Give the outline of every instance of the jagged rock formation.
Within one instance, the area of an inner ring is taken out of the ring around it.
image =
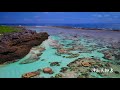
[[[34,46],[40,45],[44,40],[48,39],[48,37],[49,35],[45,32],[36,33],[35,31],[27,30],[23,30],[22,32],[12,33],[3,35],[0,39],[0,64],[1,64],[7,61],[13,61],[17,59],[19,59],[23,57],[29,53],[30,49]]]

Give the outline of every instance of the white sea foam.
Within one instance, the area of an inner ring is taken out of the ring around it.
[[[34,26],[37,27],[44,27],[42,26]]]

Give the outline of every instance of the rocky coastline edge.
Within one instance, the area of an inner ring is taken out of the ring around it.
[[[35,46],[39,45],[44,41],[47,39],[48,39],[49,36],[47,32],[43,32],[37,33],[36,31],[28,30],[24,28],[21,27],[22,31],[21,32],[17,32],[6,34],[1,35],[0,42],[0,64],[3,64],[10,61],[11,62],[13,62],[20,59],[28,54],[31,48]]]

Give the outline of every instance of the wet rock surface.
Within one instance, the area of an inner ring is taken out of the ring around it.
[[[52,62],[51,61],[50,66],[60,66],[60,62]]]
[[[40,56],[44,53],[41,53],[46,49],[42,47],[35,47],[37,48],[32,48],[30,52],[30,56],[26,59],[20,62],[20,64],[27,64],[35,62],[39,60],[40,60]],[[33,52],[35,51],[32,51],[36,49],[38,52],[39,53]]]
[[[102,54],[103,52],[104,56],[103,58],[108,59],[106,60],[111,60],[117,62],[119,62],[120,60],[120,50],[119,49],[115,49],[111,48],[110,49],[106,49],[101,51]]]
[[[79,56],[78,52],[77,54],[69,54],[69,56],[65,56],[65,58],[75,58]]]
[[[81,59],[79,58],[67,65],[69,67],[62,68],[60,72],[61,73],[56,74],[55,77],[56,78],[99,78],[95,75],[97,75],[101,77],[119,77],[120,75],[119,70],[120,72],[119,67],[119,65],[117,65],[117,66],[109,62],[104,62],[98,59],[92,58],[81,58]],[[116,70],[118,71],[113,71]],[[116,75],[113,74],[115,73]],[[97,71],[94,71],[95,70]]]
[[[43,71],[44,73],[53,74],[54,73],[52,69],[48,67],[44,68]]]
[[[22,77],[23,78],[32,78],[37,76],[41,74],[40,73],[38,69],[37,71],[35,71],[23,74]]]
[[[27,59],[19,63],[22,64],[27,64],[32,63],[39,60],[39,57],[35,54],[32,55]]]
[[[62,78],[62,74],[57,74],[56,73],[55,78]],[[53,78],[54,78],[54,77],[53,76]]]
[[[5,63],[3,62],[11,61],[22,58],[23,57],[29,53],[30,49],[34,46],[40,45],[44,40],[48,39],[48,35],[49,36],[46,32],[36,33],[35,31],[27,30],[22,30],[24,31],[20,32],[8,34],[3,35],[1,39],[0,40],[0,64]]]
[[[69,68],[65,67],[62,67],[60,71],[60,72],[64,72]]]

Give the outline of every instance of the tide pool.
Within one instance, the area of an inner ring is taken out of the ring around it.
[[[93,38],[94,35],[92,35],[92,39],[90,36],[89,38],[84,36],[83,33],[86,33],[86,31],[69,30],[65,29],[55,28],[44,27],[32,28],[28,27],[29,29],[36,30],[38,32],[48,32],[48,34],[50,34],[49,38],[40,45],[32,48],[42,47],[46,48],[45,49],[42,53],[38,60],[32,63],[25,64],[21,64],[19,63],[25,60],[30,57],[31,53],[29,53],[24,57],[19,60],[19,61],[9,64],[0,66],[0,78],[21,78],[22,75],[29,72],[35,71],[39,69],[41,69],[42,71],[43,68],[50,67],[53,71],[55,73],[51,74],[46,74],[42,72],[40,73],[39,77],[49,78],[56,75],[56,74],[60,73],[61,68],[63,67],[67,67],[67,66],[69,63],[74,61],[79,58],[91,58],[93,55],[96,58],[100,59],[102,61],[110,61],[108,60],[103,58],[104,55],[97,51],[107,49],[106,47],[101,47],[100,49],[96,49],[89,47],[92,45],[97,45],[101,42],[102,44],[101,40],[97,40],[94,36]],[[80,53],[79,54],[79,56],[74,58],[66,58],[62,56],[66,56],[66,54],[62,54],[61,56],[54,54],[57,52],[57,48],[53,48],[50,44],[52,43],[50,42],[55,42],[59,45],[60,45],[64,46],[61,48],[71,48],[72,46],[76,47],[80,46],[84,45],[83,46],[87,47],[87,50],[92,50],[89,52],[81,52],[83,50],[81,49],[71,50],[70,53],[76,54]],[[50,66],[50,62],[51,64],[53,62],[59,62],[60,64],[60,66]],[[95,73],[91,73],[92,75],[96,77],[101,78],[100,75],[99,75]],[[37,50],[33,50],[34,52],[38,52]],[[100,38],[100,35],[98,35],[98,38]],[[89,30],[90,33],[87,33],[91,35],[91,33]],[[75,36],[76,35],[78,36]]]

